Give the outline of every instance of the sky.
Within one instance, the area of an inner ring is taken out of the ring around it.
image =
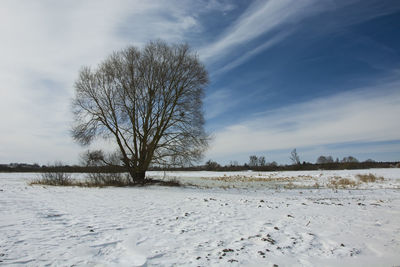
[[[212,0],[162,1],[118,0],[98,1],[2,0],[0,7],[0,163],[21,162],[45,164],[57,161],[73,164],[79,163],[79,156],[85,149],[72,140],[70,132],[72,122],[71,103],[74,93],[73,85],[82,66],[95,66],[111,53],[131,45],[142,47],[151,40],[162,39],[170,43],[189,43],[209,71],[210,85],[205,89],[204,108],[206,122],[205,127],[212,139],[204,158],[226,164],[232,161],[247,163],[250,155],[265,156],[267,162],[290,163],[290,153],[295,147],[302,161],[315,162],[319,155],[330,155],[334,158],[351,155],[361,160],[400,161],[400,4],[399,0],[284,0],[238,1]]]

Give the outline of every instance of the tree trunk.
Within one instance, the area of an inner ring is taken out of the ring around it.
[[[146,171],[136,171],[135,174],[134,180],[137,184],[138,183],[144,184],[145,180],[145,175]]]
[[[145,175],[146,171],[142,171],[131,169],[128,170],[128,171],[132,179],[132,183],[137,184],[144,184],[145,180]]]

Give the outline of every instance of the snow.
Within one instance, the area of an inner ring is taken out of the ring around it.
[[[400,169],[372,169],[366,170],[280,172],[169,172],[149,172],[148,176],[168,179],[175,178],[186,184],[202,186],[170,187],[153,186],[134,188],[95,188],[32,186],[28,185],[29,181],[37,178],[37,174],[21,173],[0,173],[0,265],[57,266],[271,266],[275,264],[279,266],[394,266],[400,263]],[[384,177],[384,180],[336,189],[329,186],[332,179],[347,178],[357,182],[357,174],[370,174]],[[293,183],[291,189],[287,189],[287,183]],[[311,187],[316,183],[320,184],[319,188]],[[82,178],[82,174],[75,176]]]

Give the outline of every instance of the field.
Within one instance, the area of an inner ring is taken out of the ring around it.
[[[167,187],[157,186],[122,188],[96,188],[33,186],[27,184],[38,175],[27,173],[0,173],[0,265],[55,266],[395,266],[400,264],[400,169],[373,169],[367,170],[280,172],[149,172],[148,177],[179,180],[185,187]],[[74,178],[82,178],[85,174],[77,174]]]

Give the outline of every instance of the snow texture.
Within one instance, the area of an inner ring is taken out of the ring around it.
[[[188,185],[194,184],[203,186],[167,187],[155,186],[132,188],[85,188],[73,187],[31,186],[27,183],[36,178],[37,174],[5,173],[0,174],[0,265],[20,266],[245,266],[400,266],[400,168],[344,171],[262,172],[177,172],[173,173],[149,172],[148,176],[166,179],[177,179]],[[346,178],[357,182],[357,174],[368,174],[368,172],[385,179],[369,183],[360,183],[337,189],[329,186],[331,181]],[[320,184],[319,188],[313,187],[316,183]],[[75,176],[83,178],[83,174]]]

